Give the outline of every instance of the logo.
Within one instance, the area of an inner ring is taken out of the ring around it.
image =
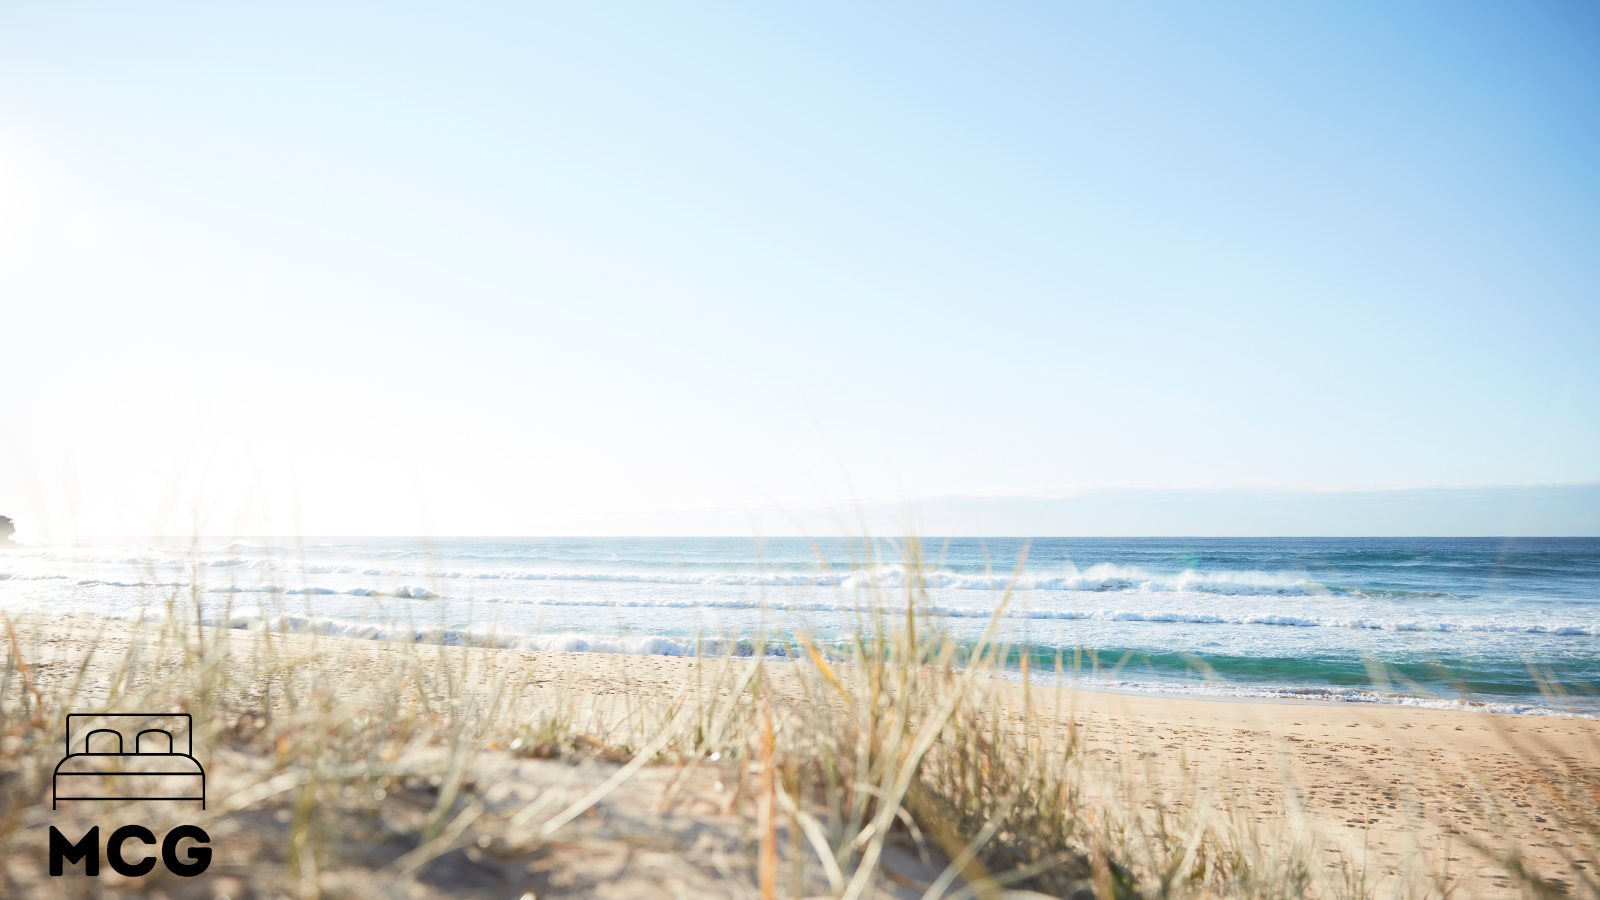
[[[64,801],[156,800],[198,803],[201,810],[205,808],[205,771],[192,754],[191,719],[188,714],[67,714],[65,726],[65,756],[55,768],[52,781],[52,810]],[[178,876],[196,876],[206,869],[211,859],[208,834],[196,825],[180,825],[170,830],[161,844],[161,863]],[[99,828],[97,824],[75,842],[68,840],[54,825],[50,828],[49,861],[51,876],[63,876],[67,865],[82,863],[85,876],[99,875]],[[154,847],[157,836],[142,824],[127,824],[113,830],[105,844],[107,860],[113,870],[127,877],[143,876],[154,869],[156,857],[148,855],[130,862],[125,845],[132,840]],[[179,854],[186,839],[199,846],[187,847],[187,861]]]
[[[101,800],[132,799],[198,801],[202,810],[205,802],[205,772],[192,753],[189,715],[112,714],[104,715],[67,714],[66,719],[66,755],[55,769],[52,787],[52,810],[63,800]]]

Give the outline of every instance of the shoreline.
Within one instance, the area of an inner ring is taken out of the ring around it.
[[[1395,692],[1387,695],[1370,687],[1276,686],[1199,682],[1184,684],[1155,681],[1149,683],[1104,685],[1089,683],[1093,679],[1067,675],[1064,680],[1054,672],[1036,668],[1029,673],[1033,684],[1075,691],[1147,697],[1166,697],[1237,703],[1272,703],[1430,710],[1485,715],[1600,721],[1600,711],[1555,707],[1532,697],[1525,701],[1503,699],[1481,700],[1435,697]],[[721,659],[728,655],[715,649],[704,653],[659,651],[648,649],[572,649],[564,643],[643,641],[717,648],[775,642],[776,638],[683,637],[645,634],[609,635],[555,631],[533,634],[501,632],[474,633],[472,629],[406,626],[395,623],[368,623],[300,622],[303,627],[262,629],[253,626],[260,618],[235,616],[230,625],[207,620],[205,627],[250,632],[308,635],[359,641],[413,643],[424,646],[471,647],[476,649],[606,656],[656,656],[680,659]],[[149,623],[165,617],[151,614],[137,619],[78,611],[56,614],[0,610],[0,614]],[[731,658],[780,662],[800,659],[788,646],[783,653],[742,653]],[[1337,698],[1293,695],[1304,692],[1349,692],[1355,696]],[[1020,669],[1010,668],[992,677],[1020,681]],[[440,637],[458,638],[465,635],[469,640],[435,640]],[[283,620],[283,614],[261,618]]]

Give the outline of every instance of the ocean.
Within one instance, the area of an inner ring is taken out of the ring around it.
[[[1198,695],[1392,703],[1536,714],[1600,714],[1600,538],[1416,539],[928,538],[912,579],[926,622],[971,647],[1009,588],[1013,590],[999,629],[1013,675],[1026,655],[1036,676],[1098,689]],[[829,645],[845,642],[880,610],[899,612],[908,598],[908,568],[901,542],[790,538],[305,538],[168,542],[120,540],[25,545],[0,553],[0,611],[152,618],[196,597],[207,623],[457,643],[612,653],[793,655],[801,632]]]

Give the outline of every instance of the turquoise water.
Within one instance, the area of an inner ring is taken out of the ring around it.
[[[1014,669],[1026,653],[1038,671],[1090,686],[1128,690],[1464,706],[1514,712],[1600,712],[1600,539],[929,539],[924,542],[924,609],[932,622],[965,642],[977,639],[1008,586],[1015,590],[1002,622]],[[797,631],[842,641],[860,626],[864,610],[899,608],[907,594],[900,545],[801,539],[305,539],[166,545],[127,541],[23,547],[0,555],[0,607],[9,611],[82,612],[131,617],[154,615],[167,595],[199,595],[208,621],[366,636],[397,636],[601,652],[792,652]],[[1550,697],[1541,685],[1553,680],[1568,696]]]

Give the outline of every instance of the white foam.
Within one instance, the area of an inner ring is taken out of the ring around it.
[[[233,614],[225,619],[204,619],[204,623],[240,629],[312,634],[360,639],[475,646],[510,649],[693,657],[753,656],[760,644],[747,639],[685,638],[654,635],[602,635],[578,632],[556,632],[525,634],[488,630],[442,627],[415,627],[296,615],[265,615],[256,610]],[[779,643],[767,643],[766,652],[768,656],[786,657],[791,655],[789,649]]]
[[[1109,591],[1180,592],[1237,595],[1293,596],[1326,593],[1328,589],[1312,580],[1294,575],[1249,571],[1205,572],[1191,569],[1175,574],[1156,574],[1132,567],[1100,564],[1081,571],[1074,569],[1065,572],[1017,576],[999,573],[964,573],[941,569],[914,572],[917,582],[931,589],[990,591]],[[788,571],[638,572],[504,569],[488,570],[446,570],[425,568],[312,564],[302,570],[310,574],[355,574],[394,579],[458,579],[640,583],[679,585],[715,585],[761,587],[837,587],[847,589],[901,589],[907,585],[907,567],[895,564],[842,572]],[[208,565],[220,567],[271,567],[262,561],[228,558],[211,561]]]
[[[1007,619],[1319,628],[1404,632],[1512,634],[1536,634],[1569,637],[1600,637],[1600,622],[1493,618],[1481,619],[1442,616],[1434,619],[1386,618],[1242,609],[1234,612],[1206,609],[1112,606],[1082,607],[1037,604],[1014,606],[1004,614]],[[897,614],[904,609],[897,595],[854,604],[837,599],[789,600],[756,596],[724,597],[545,597],[541,598],[453,597],[413,584],[383,587],[313,585],[296,587],[267,583],[251,585],[234,584],[205,588],[206,593],[384,597],[412,600],[435,600],[554,607],[737,610],[837,614],[888,612]],[[994,614],[990,605],[933,604],[918,604],[919,611],[939,618],[987,618]],[[123,588],[189,589],[190,583],[83,579],[78,585]]]

